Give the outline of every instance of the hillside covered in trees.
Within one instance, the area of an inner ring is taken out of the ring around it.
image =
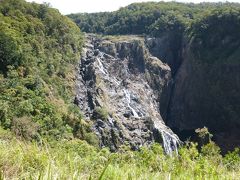
[[[64,138],[71,138],[76,130],[81,117],[78,108],[73,107],[74,91],[75,85],[74,81],[75,77],[75,66],[78,62],[83,41],[83,37],[78,27],[70,20],[66,17],[62,15],[56,10],[51,8],[46,4],[27,3],[23,0],[4,0],[0,2],[0,108],[0,112],[1,128],[10,129],[19,136],[28,139],[38,139],[43,136],[55,139]]]

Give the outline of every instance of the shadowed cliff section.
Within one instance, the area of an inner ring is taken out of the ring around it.
[[[209,16],[204,18],[193,25],[193,33],[190,40],[183,50],[183,61],[176,75],[170,108],[167,121],[170,126],[182,130],[187,130],[194,129],[205,126],[209,127],[210,131],[214,133],[214,136],[219,145],[227,149],[231,149],[239,145],[239,140],[240,135],[237,129],[239,128],[240,108],[240,97],[239,93],[240,87],[240,56],[240,47],[239,32],[240,28],[239,11],[227,10],[218,10]]]

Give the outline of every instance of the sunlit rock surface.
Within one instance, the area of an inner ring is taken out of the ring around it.
[[[144,145],[148,145],[154,142],[162,143],[165,150],[168,155],[177,148],[179,141],[178,137],[166,126],[160,114],[160,100],[163,105],[165,100],[167,106],[169,99],[169,90],[172,85],[171,68],[156,57],[150,54],[144,42],[143,38],[135,36],[122,37],[118,39],[110,38],[103,38],[93,35],[87,35],[85,46],[83,51],[78,73],[76,103],[84,114],[85,118],[93,122],[93,129],[99,137],[101,147],[109,147],[113,151],[124,144],[130,145],[131,149],[137,149]]]

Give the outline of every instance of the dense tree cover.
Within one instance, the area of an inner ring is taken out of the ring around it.
[[[240,43],[239,39],[240,39],[240,7],[228,7],[224,7],[218,8],[213,10],[202,18],[196,20],[194,24],[191,25],[191,31],[190,35],[193,39],[193,45],[192,49],[195,55],[199,55],[198,58],[200,58],[206,62],[214,63],[217,59],[218,62],[233,63],[239,62]],[[211,49],[211,51],[208,50]]]
[[[188,27],[197,20],[220,8],[225,8],[229,9],[236,8],[240,8],[240,4],[228,3],[210,3],[194,4],[190,3],[188,4],[173,2],[149,2],[147,3],[134,3],[126,7],[121,8],[117,11],[113,12],[98,13],[86,14],[87,13],[79,14],[70,14],[69,17],[73,19],[81,28],[85,32],[97,33],[110,34],[148,34],[158,36],[169,31],[181,33]]]
[[[83,127],[81,121],[81,115],[77,107],[72,104],[74,88],[75,66],[80,58],[80,54],[83,38],[79,28],[68,18],[62,15],[55,9],[49,8],[48,4],[44,4],[28,3],[23,0],[2,0],[0,3],[0,120],[1,126],[6,129],[10,129],[18,135],[28,139],[38,139],[43,136],[54,138],[70,138],[74,135],[83,138],[83,134],[88,135],[89,129],[87,125]]]

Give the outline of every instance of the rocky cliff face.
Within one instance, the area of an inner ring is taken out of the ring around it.
[[[232,33],[221,35],[213,32],[207,34],[204,40],[203,38],[189,40],[183,37],[182,44],[176,49],[172,48],[171,40],[167,35],[160,38],[148,38],[146,42],[151,52],[170,66],[172,73],[172,85],[169,89],[168,93],[170,97],[168,103],[165,102],[160,106],[161,114],[166,124],[170,127],[180,136],[181,140],[194,136],[195,129],[206,126],[214,136],[214,140],[219,144],[223,152],[231,150],[235,147],[240,145],[240,131],[238,130],[240,126],[240,66],[239,50],[240,40],[230,36]]]
[[[228,36],[222,39],[217,36],[208,35],[207,41],[212,42],[214,46],[213,52],[225,52],[226,47],[231,47],[231,53],[217,55],[208,51],[209,47],[205,47],[202,39],[194,40],[188,40],[184,38],[174,45],[171,36],[167,35],[159,38],[144,38],[133,36],[106,38],[102,38],[92,35],[88,35],[81,62],[79,71],[76,102],[84,113],[85,117],[93,122],[93,128],[99,137],[101,146],[108,146],[113,150],[126,143],[130,145],[133,149],[137,149],[141,146],[150,144],[155,141],[163,143],[167,152],[175,150],[180,139],[170,130],[172,129],[181,137],[181,141],[193,135],[195,129],[206,126],[214,136],[214,140],[223,148],[223,151],[232,149],[240,144],[239,138],[240,134],[238,130],[240,126],[240,99],[239,95],[240,89],[240,78],[239,41]]]
[[[137,149],[141,146],[150,144],[155,141],[156,142],[163,143],[165,151],[169,153],[177,148],[179,141],[178,137],[165,125],[160,112],[160,102],[168,104],[169,98],[169,90],[172,84],[171,70],[169,66],[156,57],[152,56],[146,46],[143,39],[139,37],[129,36],[127,40],[121,39],[116,40],[112,39],[100,38],[93,35],[87,35],[87,39],[82,56],[77,84],[77,94],[75,102],[81,109],[85,117],[93,122],[93,128],[100,140],[100,147],[108,146],[113,151],[123,144],[129,144],[133,149]]]
[[[218,41],[214,40],[210,34],[209,41],[214,41],[214,47],[219,49],[219,55],[214,53],[215,50],[210,48],[204,47],[208,52],[213,51],[211,59],[207,60],[205,54],[198,51],[203,47],[199,47],[201,44],[197,42],[190,42],[186,44],[182,54],[183,60],[174,79],[174,86],[172,90],[171,100],[168,111],[167,124],[172,128],[176,130],[180,133],[189,132],[194,132],[195,129],[206,126],[214,136],[214,140],[222,147],[222,151],[231,150],[235,147],[240,145],[240,133],[239,129],[240,125],[240,75],[240,58],[236,54],[240,53],[239,46],[232,48],[232,52],[227,54],[226,56],[221,56],[220,54],[233,45],[230,44],[239,44],[239,40],[231,41],[223,45],[224,37]]]

